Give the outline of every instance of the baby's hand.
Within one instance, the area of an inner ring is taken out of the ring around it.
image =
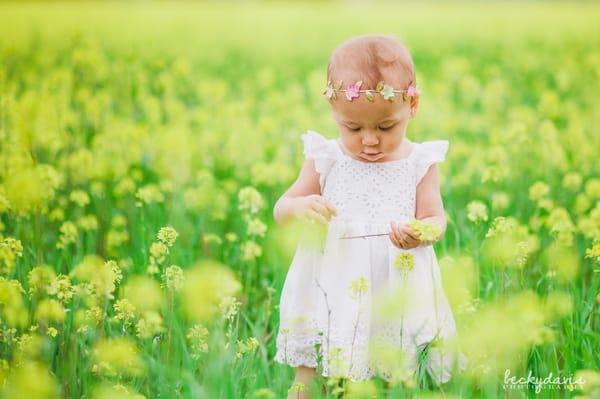
[[[337,216],[337,211],[331,202],[322,196],[317,194],[312,194],[307,196],[297,197],[295,198],[294,209],[294,215],[301,218],[306,218],[311,221],[316,221],[325,224],[334,216]]]
[[[397,247],[404,249],[410,249],[418,247],[421,243],[421,240],[419,239],[419,235],[415,230],[411,228],[409,224],[403,224],[399,225],[395,222],[391,220],[391,232],[389,233],[390,239]]]

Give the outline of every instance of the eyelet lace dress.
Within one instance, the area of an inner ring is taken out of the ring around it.
[[[354,381],[370,379],[375,373],[388,381],[398,378],[398,362],[402,358],[409,371],[417,371],[419,350],[435,339],[442,340],[456,335],[455,321],[442,287],[439,267],[432,245],[405,250],[395,246],[387,235],[345,239],[339,238],[390,232],[390,221],[405,222],[414,219],[416,208],[416,187],[432,164],[444,161],[449,142],[442,140],[414,143],[410,154],[403,159],[384,162],[359,161],[344,153],[337,141],[310,130],[302,135],[305,157],[314,159],[323,196],[333,203],[339,213],[327,223],[324,244],[319,247],[300,240],[284,283],[279,303],[280,323],[276,341],[275,361],[296,367],[301,365],[315,368],[320,359],[323,375],[343,376]],[[457,362],[461,370],[466,367],[467,359],[462,355],[454,356],[431,345],[428,351],[426,370],[438,384],[450,380],[453,365]],[[404,262],[396,262],[399,255]]]

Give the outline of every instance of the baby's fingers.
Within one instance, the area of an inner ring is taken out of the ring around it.
[[[400,247],[402,246],[396,237],[393,232],[390,232],[389,235],[389,237],[391,241],[395,246]]]
[[[409,225],[405,225],[402,230],[404,234],[411,238],[413,240],[419,241],[420,239],[419,233],[413,230]]]
[[[326,219],[329,219],[330,214],[328,208],[322,203],[318,201],[316,201],[311,205],[311,209],[321,215]]]
[[[326,224],[328,223],[327,219],[322,215],[318,212],[312,209],[311,209],[307,211],[307,216],[310,220],[314,220],[321,223]]]
[[[337,215],[337,211],[331,202],[322,196],[318,196],[317,199],[319,203],[323,206],[328,214],[328,215],[332,217]]]
[[[420,242],[420,240],[409,237],[411,236],[406,236],[405,243],[405,248],[409,249],[410,248],[415,248],[419,246]]]
[[[400,225],[394,221],[391,221],[391,230],[399,241],[405,234],[404,229],[403,231],[403,226]]]
[[[326,204],[326,205],[332,216],[337,216],[338,214],[337,210],[333,204],[329,201],[325,200]]]
[[[397,225],[393,220],[391,223],[391,225],[390,238],[394,244],[398,246],[398,247],[402,247],[403,246],[402,241],[402,235]]]

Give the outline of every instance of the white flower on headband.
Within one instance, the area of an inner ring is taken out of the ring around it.
[[[335,100],[336,96],[333,86],[332,87],[330,80],[324,93],[329,99],[334,98]]]
[[[393,87],[387,84],[384,84],[384,85],[380,92],[384,99],[388,100],[394,97],[395,95]]]
[[[385,99],[393,102],[395,98],[395,93],[402,93],[402,100],[406,101],[408,97],[416,97],[420,96],[420,92],[414,83],[411,83],[406,90],[399,90],[395,89],[390,85],[380,81],[377,85],[375,89],[359,89],[363,82],[362,80],[361,80],[348,84],[345,89],[342,89],[343,80],[339,80],[335,87],[334,87],[331,81],[328,81],[327,86],[323,94],[330,100],[336,100],[337,98],[336,92],[345,92],[346,99],[349,101],[359,97],[361,92],[364,92],[368,101],[373,102],[374,98],[373,93],[379,93]]]

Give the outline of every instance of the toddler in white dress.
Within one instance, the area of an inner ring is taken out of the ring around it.
[[[440,272],[432,244],[442,237],[446,224],[436,163],[444,161],[449,144],[446,140],[415,142],[405,137],[409,120],[415,116],[419,100],[412,59],[405,47],[392,35],[363,35],[342,43],[331,55],[327,73],[328,83],[325,92],[340,133],[336,140],[310,130],[303,135],[305,160],[298,178],[274,206],[274,217],[279,224],[296,217],[325,224],[326,232],[323,246],[315,247],[302,238],[292,260],[280,297],[280,321],[275,361],[296,367],[296,382],[308,383],[319,368],[323,376],[342,376],[355,381],[368,379],[376,374],[388,381],[406,380],[406,370],[416,372],[418,351],[435,340],[450,338],[456,334],[455,321],[442,287]],[[456,359],[432,346],[428,351],[426,369],[437,383],[448,382]],[[415,221],[433,228],[434,234],[424,234]],[[459,366],[464,367],[466,360],[460,357]]]

